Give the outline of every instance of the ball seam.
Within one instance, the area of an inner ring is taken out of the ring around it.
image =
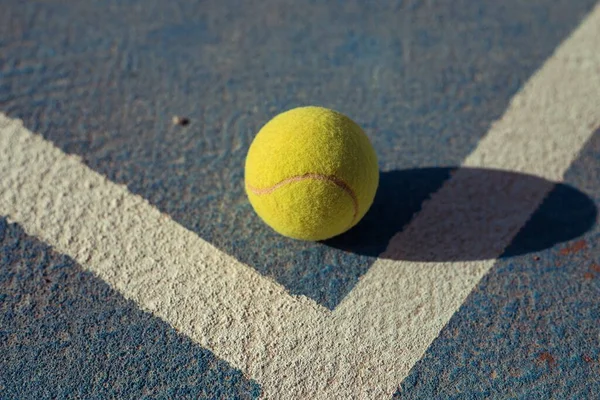
[[[269,187],[263,188],[257,188],[252,186],[247,183],[246,184],[247,189],[256,195],[263,195],[272,193],[279,188],[288,184],[305,180],[311,179],[323,181],[335,184],[350,196],[352,200],[354,209],[353,210],[353,217],[350,225],[353,225],[358,215],[359,207],[358,199],[355,193],[349,185],[343,180],[338,177],[313,173],[306,173],[306,174],[289,177]]]

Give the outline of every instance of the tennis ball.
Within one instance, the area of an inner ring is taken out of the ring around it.
[[[296,108],[279,114],[263,126],[254,139],[248,151],[245,166],[245,189],[250,202],[257,214],[278,233],[296,239],[314,241],[327,239],[343,233],[358,223],[372,205],[379,182],[378,164],[376,154],[368,138],[357,124],[345,115],[326,108],[310,106]]]

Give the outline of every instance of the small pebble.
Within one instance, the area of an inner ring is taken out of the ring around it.
[[[174,116],[172,119],[173,126],[174,125],[185,126],[189,125],[190,121],[188,118],[179,116]]]

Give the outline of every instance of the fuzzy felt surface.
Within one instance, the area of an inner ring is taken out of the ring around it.
[[[317,241],[331,238],[348,230],[358,223],[368,210],[373,202],[379,181],[379,173],[376,153],[368,138],[357,124],[346,116],[332,110],[321,107],[307,106],[289,110],[274,117],[259,131],[248,152],[245,165],[245,184],[248,197],[258,215],[277,232],[296,239]]]

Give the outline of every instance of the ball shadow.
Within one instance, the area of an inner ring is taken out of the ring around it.
[[[423,246],[409,246],[409,251],[395,252],[385,252],[390,240],[407,225],[429,197],[438,190],[459,168],[441,167],[393,171],[381,173],[378,191],[373,205],[360,223],[345,234],[323,242],[327,246],[365,256],[416,261],[463,261],[496,258],[498,254],[497,246],[485,242],[486,238],[479,238],[470,232],[481,228],[482,222],[475,217],[469,219],[469,213],[450,213],[439,219],[440,227],[431,226],[434,237]],[[502,258],[511,257],[539,251],[580,236],[593,227],[597,216],[597,209],[593,201],[586,195],[572,186],[551,182],[539,177],[506,171],[471,168],[460,168],[461,173],[469,175],[469,186],[485,185],[498,188],[498,192],[490,192],[488,199],[480,196],[470,197],[456,194],[457,198],[444,198],[451,208],[453,203],[462,210],[478,209],[494,207],[488,214],[498,219],[484,221],[491,227],[503,223],[506,211],[519,208],[518,190],[528,191],[532,188],[542,190],[551,188],[549,193],[525,225],[514,238],[502,254]],[[518,191],[514,197],[499,193],[508,181]],[[471,243],[467,246],[456,241],[468,236]],[[513,202],[515,204],[499,204],[498,201]]]

